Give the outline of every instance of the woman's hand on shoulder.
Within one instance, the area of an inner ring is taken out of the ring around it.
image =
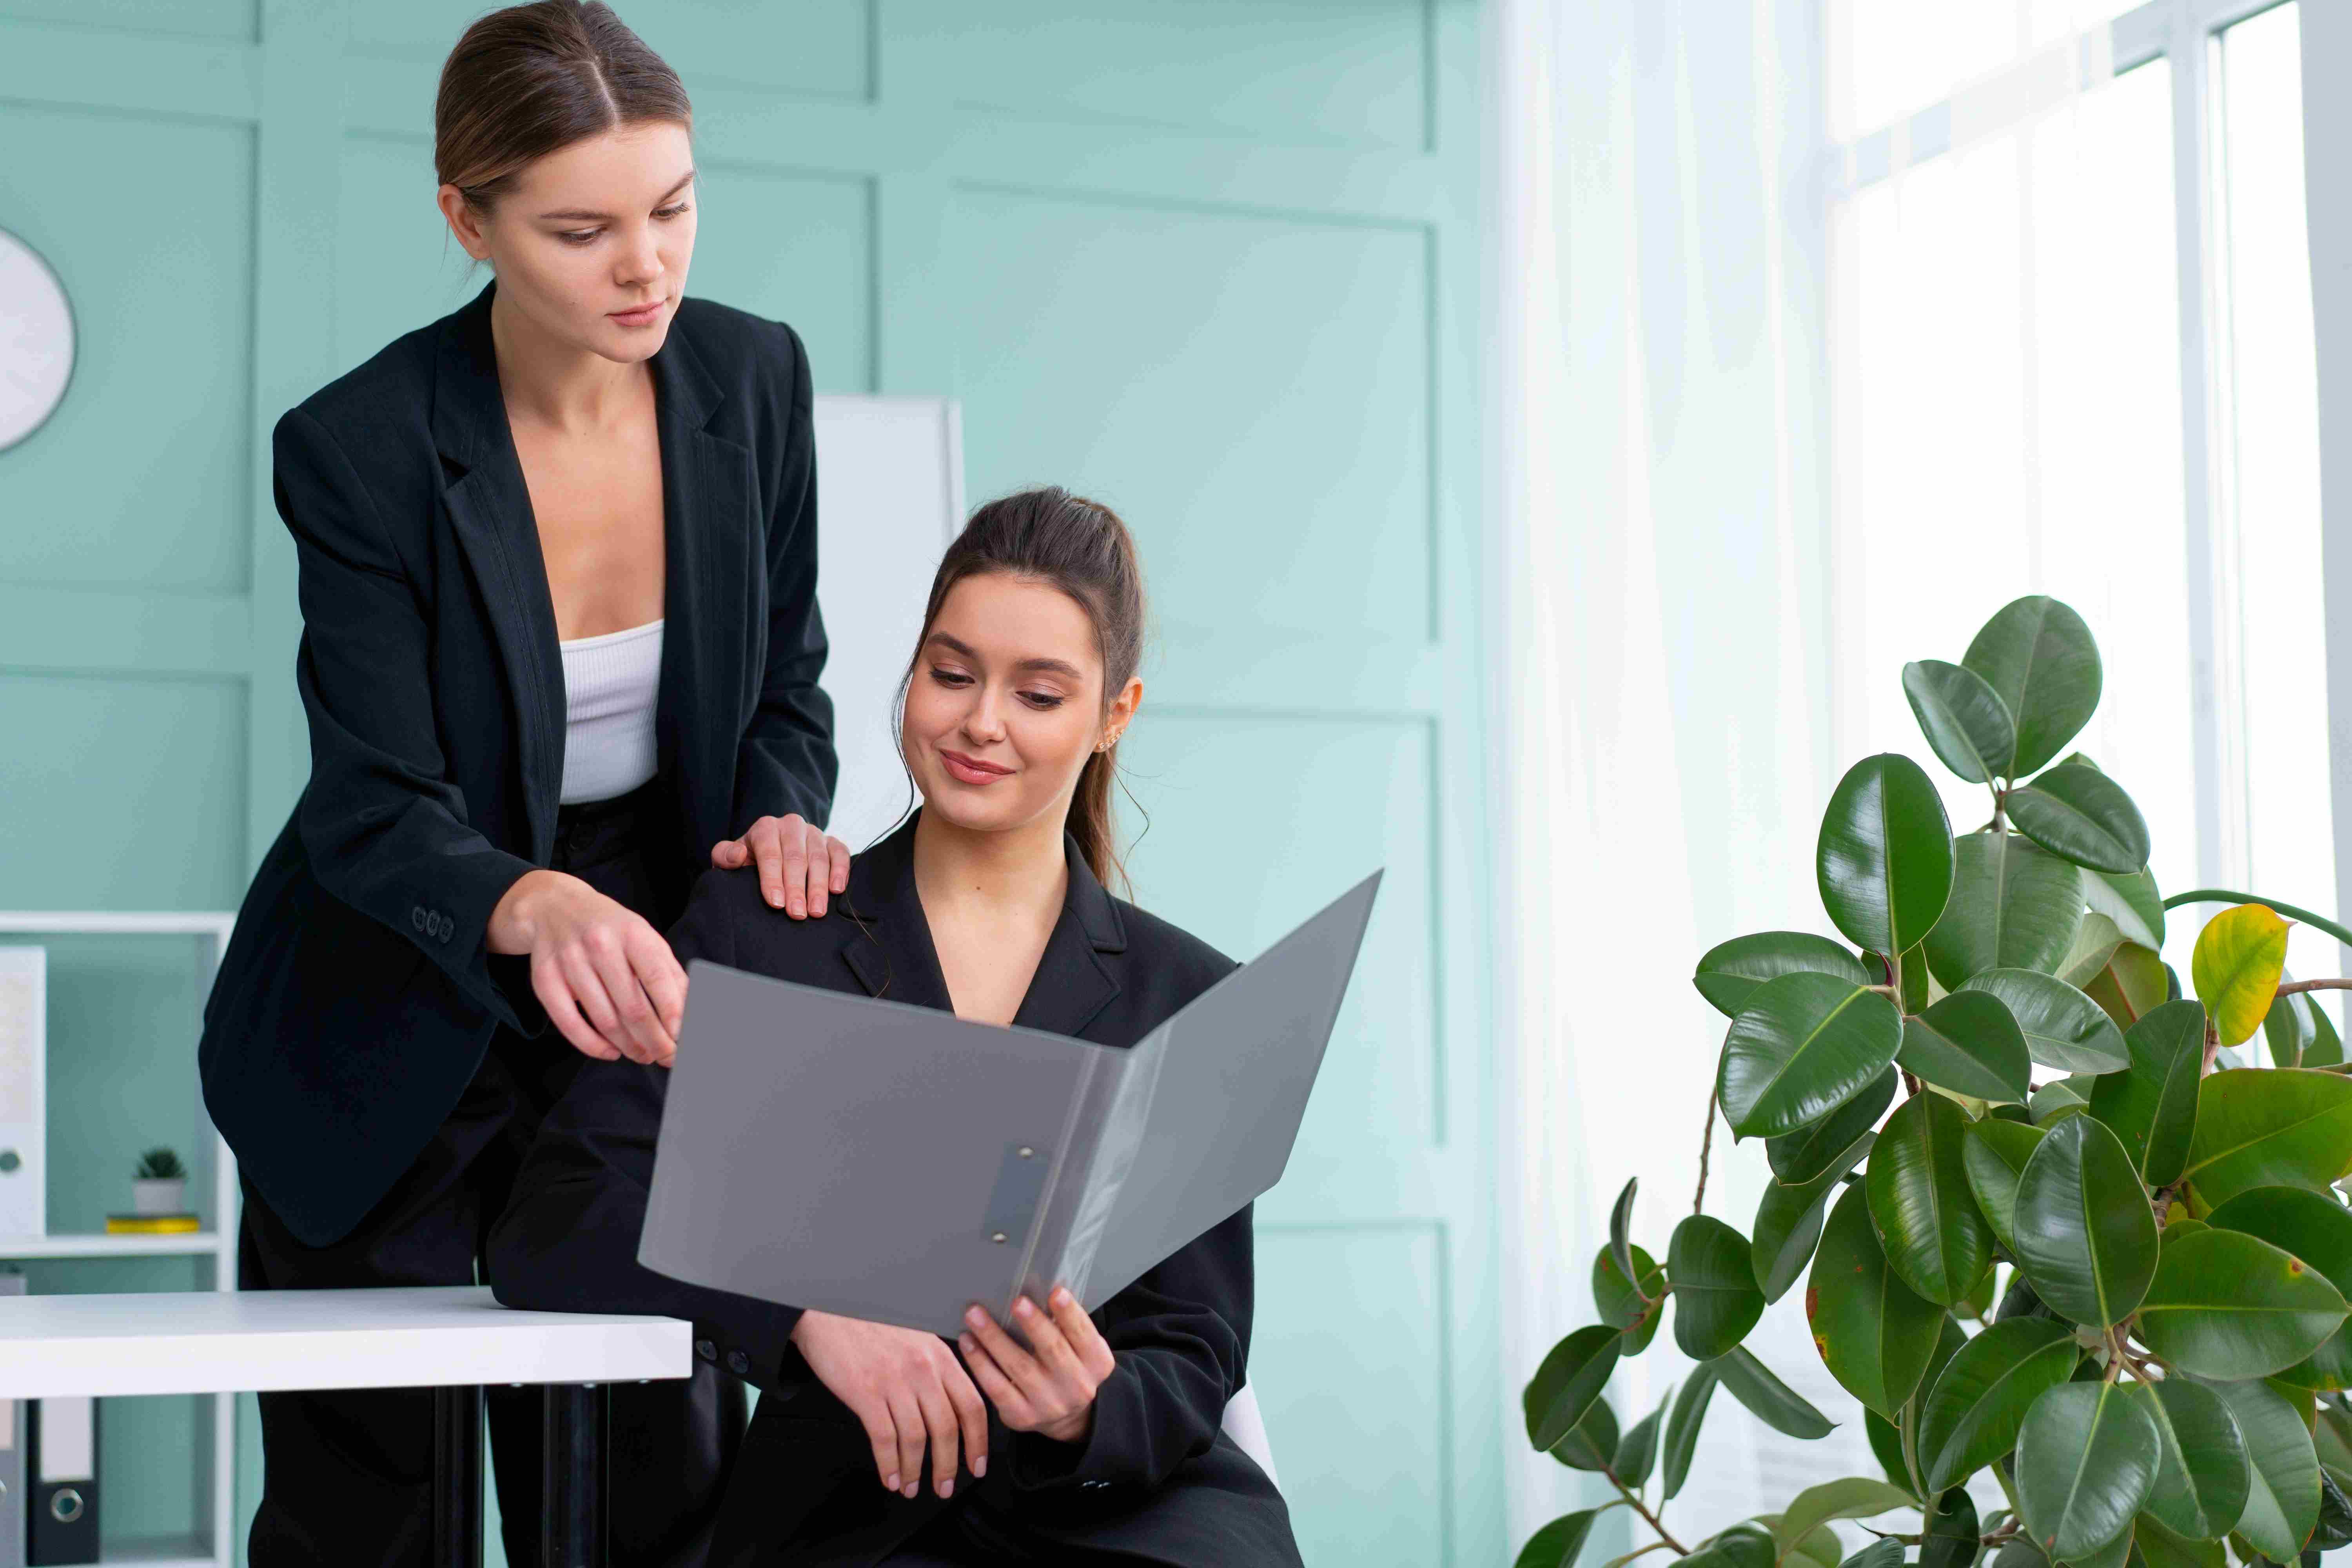
[[[1008,1428],[1070,1443],[1084,1442],[1090,1435],[1097,1391],[1115,1368],[1115,1357],[1099,1330],[1068,1289],[1057,1287],[1049,1297],[1047,1310],[1039,1309],[1026,1295],[1017,1299],[1013,1312],[1032,1347],[1025,1351],[977,1304],[966,1311],[967,1331],[959,1340],[966,1364]]]
[[[975,1478],[986,1473],[987,1413],[973,1384],[943,1341],[934,1334],[808,1310],[795,1323],[791,1338],[824,1385],[852,1411],[867,1433],[882,1485],[911,1500],[919,1490],[926,1446],[929,1449],[934,1489],[941,1499],[951,1495],[961,1451]]]
[[[674,1058],[686,997],[687,979],[666,939],[643,917],[570,874],[541,868],[527,872],[511,886],[492,911],[487,942],[491,952],[529,955],[532,988],[551,1020],[570,1044],[588,1057],[668,1066]]]
[[[770,906],[783,910],[795,919],[824,915],[829,896],[846,889],[851,854],[845,845],[794,813],[782,817],[761,816],[740,838],[718,842],[712,849],[711,865],[730,870],[756,861],[763,896]]]

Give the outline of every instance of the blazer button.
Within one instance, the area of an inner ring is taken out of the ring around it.
[[[751,1369],[748,1358],[740,1350],[730,1350],[726,1356],[726,1364],[729,1370],[739,1376],[747,1376]]]
[[[716,1348],[713,1342],[708,1339],[699,1339],[695,1342],[695,1352],[698,1358],[706,1362],[716,1362]]]
[[[442,919],[439,933],[439,940],[445,946],[451,939],[454,929],[454,922],[446,916]]]
[[[422,931],[425,928],[425,913],[422,906],[413,906],[411,914],[413,929]]]

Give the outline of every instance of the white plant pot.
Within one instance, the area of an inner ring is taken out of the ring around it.
[[[185,1177],[163,1179],[134,1179],[134,1213],[142,1215],[157,1215],[184,1213]]]

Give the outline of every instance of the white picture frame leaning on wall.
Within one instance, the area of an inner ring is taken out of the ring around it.
[[[46,1139],[47,949],[37,945],[0,945],[0,1238],[46,1236]]]

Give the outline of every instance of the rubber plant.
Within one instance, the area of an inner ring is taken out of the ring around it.
[[[1727,1019],[1700,1152],[1698,1194],[1656,1253],[1638,1242],[1634,1184],[1619,1195],[1590,1278],[1597,1320],[1553,1346],[1524,1390],[1525,1429],[1533,1447],[1609,1482],[1616,1500],[1549,1521],[1522,1549],[1519,1568],[1574,1564],[1605,1508],[1627,1507],[1643,1524],[1633,1556],[1664,1552],[1706,1568],[2193,1568],[2304,1561],[2351,1541],[2352,1215],[2336,1186],[2352,1170],[2352,1079],[2336,1030],[2308,994],[2352,982],[2285,978],[2286,933],[2299,921],[2352,943],[2337,923],[2268,899],[2205,888],[2162,898],[2148,870],[2149,831],[2124,787],[2069,745],[2097,708],[2102,664],[2088,626],[2068,605],[2036,595],[2000,609],[1958,662],[1907,665],[1902,685],[1934,756],[1990,795],[1990,821],[1956,837],[1928,773],[1903,754],[1871,756],[1846,773],[1829,799],[1817,846],[1818,894],[1839,940],[1790,930],[1738,937],[1700,958],[1694,984]],[[1685,1540],[1667,1520],[1718,1389],[1792,1442],[1822,1438],[1833,1426],[1742,1343],[1766,1309],[1801,1283],[1815,1349],[1855,1402],[1882,1475],[1824,1478],[1773,1513]],[[1705,1211],[1708,1145],[1719,1119],[1736,1142],[1760,1142],[1774,1178],[1745,1229]],[[1666,1322],[1694,1371],[1654,1409],[1623,1426],[1606,1392],[1620,1361],[1643,1353]],[[2195,937],[2185,982],[2164,955],[2168,910],[2223,904]],[[1893,1515],[1851,1558],[1829,1524]],[[1980,1515],[1967,1483],[1988,1470],[2001,1503]]]

